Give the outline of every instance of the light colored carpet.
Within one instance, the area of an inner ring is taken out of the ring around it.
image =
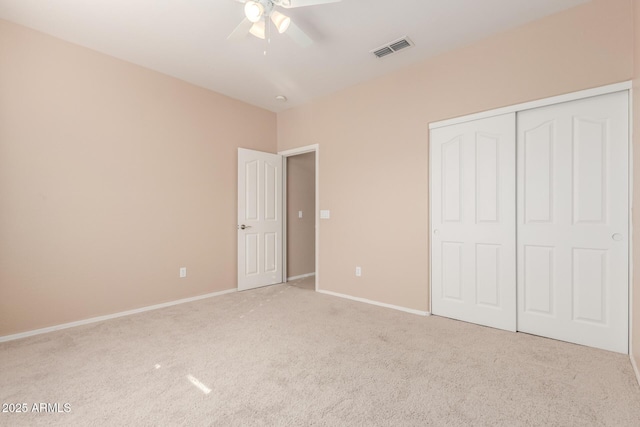
[[[422,317],[315,293],[298,282],[233,294],[6,343],[0,344],[0,403],[40,403],[70,403],[71,413],[0,414],[0,425],[107,425],[134,426],[187,425],[243,426],[250,425],[289,426],[317,425],[354,426],[481,425],[640,426],[640,391],[627,356],[522,334],[515,334],[436,317]]]

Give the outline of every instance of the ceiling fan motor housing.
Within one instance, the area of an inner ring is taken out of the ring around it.
[[[289,7],[291,6],[291,1],[289,0],[271,0],[270,2],[278,6]]]

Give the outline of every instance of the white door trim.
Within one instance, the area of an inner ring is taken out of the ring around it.
[[[622,91],[629,90],[632,88],[632,80],[623,82],[561,95],[518,104],[468,115],[430,123],[429,130],[471,121],[509,113],[517,112],[581,99]]]
[[[319,144],[315,144],[278,152],[283,158],[283,214],[284,212],[283,221],[283,278],[285,283],[291,279],[287,277],[287,244],[287,217],[286,206],[287,190],[286,186],[287,178],[286,158],[293,156],[313,152],[315,152],[315,210],[314,214],[315,218],[315,291],[319,291],[319,269],[320,235],[320,225],[319,208],[320,204],[319,187],[319,153],[320,149]]]
[[[633,309],[634,287],[633,274],[634,270],[633,255],[633,208],[634,176],[634,131],[633,124],[634,110],[633,106],[634,96],[634,90],[632,86],[629,90],[629,162],[628,166],[629,174],[629,193],[628,197],[629,203],[629,273],[629,305],[628,309],[629,315],[629,355],[638,382],[640,385],[640,370],[635,361],[636,356],[633,351],[634,342],[633,337]]]

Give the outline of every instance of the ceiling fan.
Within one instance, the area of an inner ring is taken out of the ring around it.
[[[244,3],[245,18],[233,31],[227,38],[229,40],[243,38],[246,34],[250,34],[261,39],[268,39],[269,35],[269,28],[272,22],[278,33],[285,33],[301,46],[306,47],[312,44],[312,39],[290,20],[292,19],[275,9],[281,7],[286,9],[332,3],[339,2],[342,0],[234,0],[237,2]]]

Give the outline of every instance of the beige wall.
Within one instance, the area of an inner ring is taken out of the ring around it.
[[[287,277],[293,277],[311,273],[315,273],[315,152],[287,157]],[[298,217],[298,211],[303,211],[303,218]]]
[[[596,0],[587,4],[475,43],[379,79],[347,89],[308,105],[278,114],[278,150],[319,143],[321,147],[320,209],[331,209],[331,219],[320,221],[320,288],[336,292],[419,310],[428,310],[428,122],[631,79],[633,75],[633,25],[632,0]],[[354,274],[355,265],[363,266],[363,276],[357,279]]]
[[[236,287],[236,194],[237,146],[276,152],[276,115],[178,80],[0,20],[0,336]],[[188,267],[187,279],[177,279],[180,266]]]

